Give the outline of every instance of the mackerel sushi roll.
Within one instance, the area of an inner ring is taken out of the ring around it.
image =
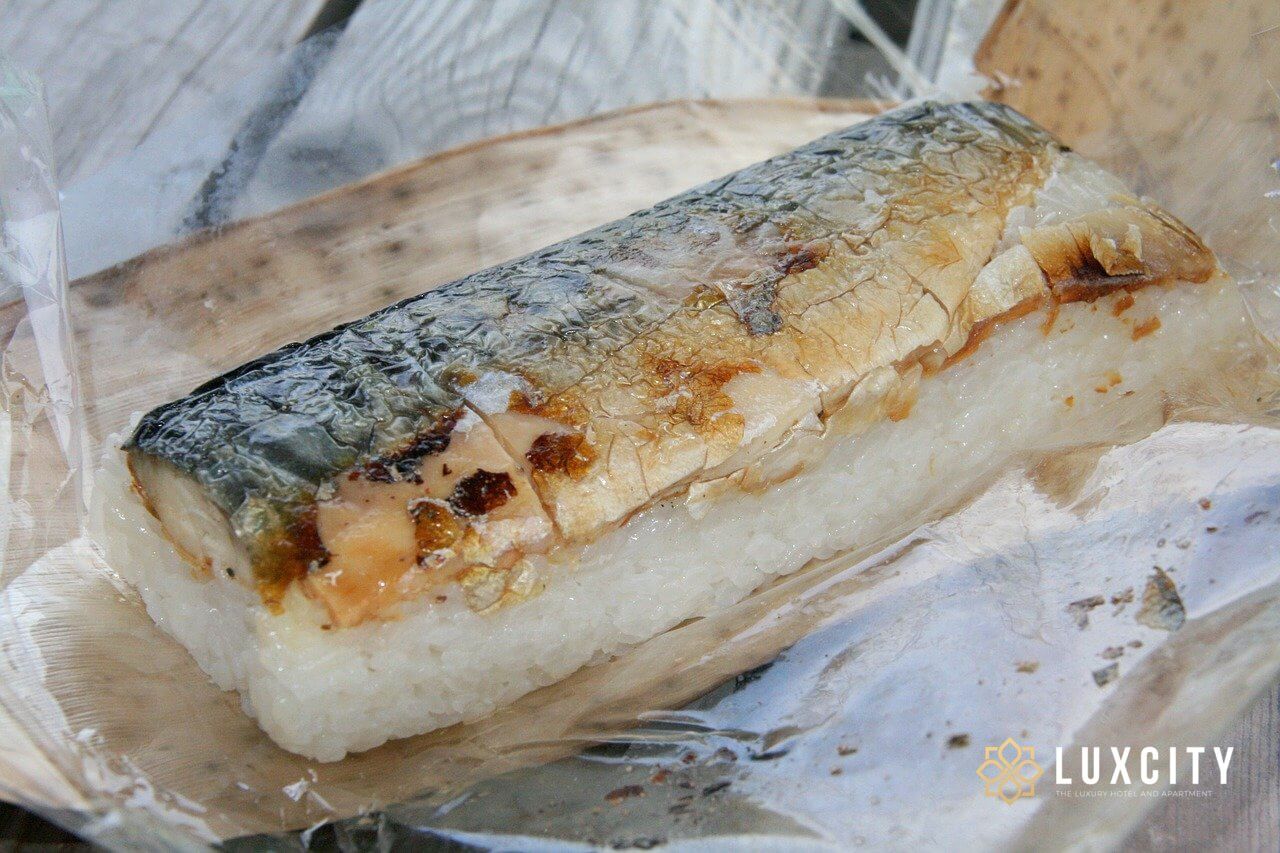
[[[483,715],[590,662],[741,599],[763,583],[819,559],[873,544],[937,512],[1017,457],[1062,444],[1108,439],[1117,423],[1159,423],[1168,397],[1207,381],[1236,353],[1249,330],[1239,293],[1201,240],[1175,218],[1011,109],[987,103],[924,103],[892,111],[530,255],[470,275],[244,365],[145,415],[123,447],[135,491],[190,569],[138,564],[127,570],[153,615],[282,747],[321,761]]]

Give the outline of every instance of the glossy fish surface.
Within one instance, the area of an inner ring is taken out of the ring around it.
[[[1047,302],[1070,302],[1155,283],[1208,281],[1217,268],[1211,252],[1171,215],[1135,197],[1017,112],[989,103],[925,103],[897,109],[530,255],[466,276],[324,334],[265,355],[144,416],[126,447],[136,485],[176,546],[194,564],[250,583],[277,610],[295,583],[341,627],[395,615],[397,605],[457,583],[478,612],[537,592],[531,559],[587,544],[659,500],[713,500],[718,489],[767,489],[807,463],[796,450],[807,436],[908,416],[918,384],[967,354],[999,322]],[[1036,202],[1061,187],[1068,198],[1046,215]]]

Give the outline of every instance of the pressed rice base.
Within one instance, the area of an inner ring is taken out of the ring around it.
[[[679,500],[660,503],[583,550],[575,569],[552,568],[542,594],[483,615],[471,612],[454,589],[445,603],[421,601],[405,606],[402,619],[323,631],[320,609],[293,591],[282,616],[270,615],[247,588],[230,579],[200,577],[159,537],[157,525],[130,490],[119,453],[109,459],[94,494],[99,537],[113,566],[138,588],[154,621],[180,641],[221,688],[239,690],[246,711],[284,748],[324,762],[401,737],[479,717],[590,662],[741,599],[770,578],[796,571],[810,561],[871,544],[931,517],[1013,459],[1058,447],[1126,438],[1160,425],[1168,394],[1213,382],[1248,337],[1243,306],[1233,283],[1147,287],[1119,319],[1111,311],[1116,297],[1063,306],[1047,336],[1044,310],[1000,326],[971,356],[921,383],[919,399],[905,421],[879,423],[860,435],[833,437],[824,443],[828,454],[797,476],[755,495],[733,490],[706,503],[699,519]],[[1154,315],[1162,328],[1135,341],[1131,329]],[[1116,373],[1123,381],[1100,394]]]

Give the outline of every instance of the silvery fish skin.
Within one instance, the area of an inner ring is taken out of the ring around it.
[[[710,483],[764,488],[781,473],[761,464],[799,429],[838,422],[843,411],[867,419],[906,416],[915,384],[976,345],[992,323],[1049,300],[1070,301],[1167,280],[1205,281],[1217,268],[1212,255],[1184,225],[1144,201],[1122,196],[1073,220],[1025,230],[1008,246],[1008,222],[1069,155],[1049,134],[1009,108],[987,103],[923,103],[882,115],[533,254],[472,274],[317,337],[268,354],[144,416],[126,447],[136,483],[176,546],[194,563],[252,581],[273,608],[296,582],[342,626],[392,614],[397,602],[457,581],[480,610],[511,596],[526,557],[588,541],[656,500],[706,492]]]

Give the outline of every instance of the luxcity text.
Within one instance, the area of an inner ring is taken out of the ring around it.
[[[1055,780],[1057,785],[1139,784],[1150,785],[1165,783],[1172,785],[1179,783],[1179,753],[1185,756],[1183,781],[1196,785],[1201,784],[1202,771],[1207,783],[1211,783],[1216,770],[1216,779],[1219,785],[1226,785],[1234,747],[1212,747],[1210,761],[1209,748],[1199,746],[1187,747],[1169,747],[1165,753],[1155,747],[1087,747],[1080,747],[1079,780],[1069,776],[1064,764],[1065,747],[1056,747]]]

